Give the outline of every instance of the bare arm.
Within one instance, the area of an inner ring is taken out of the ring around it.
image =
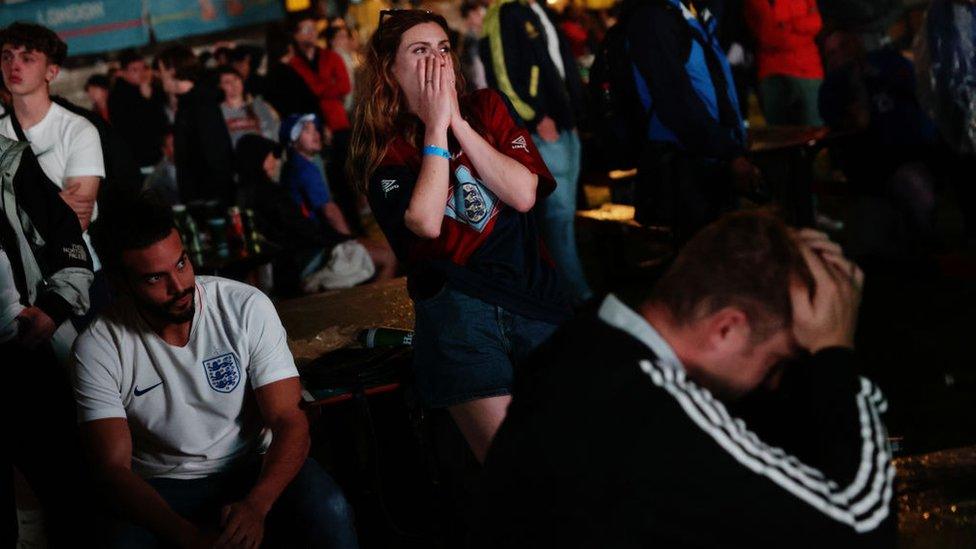
[[[438,156],[424,155],[420,170],[405,217],[405,223],[408,229],[423,238],[437,238],[440,234],[449,188],[449,160]],[[431,128],[426,131],[424,143],[446,149],[448,145],[446,128]]]
[[[341,234],[350,236],[351,232],[342,212],[335,202],[330,201],[321,206],[321,213],[331,227]]]
[[[301,469],[308,454],[310,443],[307,418],[298,405],[301,399],[299,378],[293,377],[268,384],[255,390],[255,394],[265,425],[271,430],[273,437],[257,481],[244,500],[233,503],[224,507],[221,514],[222,532],[216,546],[258,547],[263,539],[265,519],[273,504]]]
[[[451,129],[485,184],[501,201],[520,212],[528,212],[535,205],[538,181],[538,176],[516,160],[500,152],[491,145],[464,120],[458,115],[452,120]]]
[[[127,421],[119,417],[86,422],[81,425],[82,434],[92,458],[99,479],[105,486],[105,491],[123,513],[135,523],[145,527],[163,539],[182,547],[197,545],[202,538],[200,533],[194,525],[176,513],[151,485],[131,471],[131,436]]]
[[[309,429],[306,415],[299,407],[301,392],[299,377],[293,377],[266,385],[255,390],[255,394],[265,425],[271,430],[273,437],[272,442],[265,457],[262,472],[247,498],[267,511],[302,467],[307,456],[310,444]]]
[[[97,176],[79,176],[67,178],[61,196],[78,217],[82,230],[86,231],[91,223],[101,178]]]
[[[423,155],[420,171],[405,216],[405,226],[422,238],[437,238],[440,234],[449,187],[449,159],[434,155]],[[422,90],[418,115],[425,124],[424,144],[439,147],[446,150],[448,146],[447,132],[452,115],[452,102],[453,88],[447,89],[442,87],[442,61],[428,58],[417,65],[417,85]]]

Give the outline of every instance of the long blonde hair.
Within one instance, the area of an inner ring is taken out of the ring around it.
[[[348,166],[351,181],[365,193],[369,177],[379,166],[392,140],[400,136],[411,142],[415,140],[420,123],[419,119],[409,112],[405,96],[393,73],[393,67],[402,36],[409,29],[419,24],[431,22],[437,24],[450,36],[450,30],[444,18],[437,14],[422,10],[397,10],[384,19],[371,37],[357,88],[356,100]],[[465,85],[457,55],[452,49],[450,56],[453,64],[456,77],[455,83],[463,115],[467,112],[466,101],[461,101]],[[477,129],[481,124],[471,124]]]

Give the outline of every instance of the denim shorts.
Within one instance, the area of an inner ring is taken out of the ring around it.
[[[524,317],[446,287],[433,297],[415,302],[414,367],[417,391],[421,401],[427,408],[443,408],[477,399],[510,394],[514,368],[537,346],[548,338],[558,327],[554,324]]]

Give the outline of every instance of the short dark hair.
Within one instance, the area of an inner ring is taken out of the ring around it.
[[[120,272],[122,265],[121,260],[123,252],[147,247],[168,237],[176,226],[171,209],[156,192],[149,190],[120,193],[102,205],[98,219],[92,223],[89,231],[95,251],[104,266],[111,271]]]
[[[239,71],[231,66],[227,65],[221,65],[215,69],[214,73],[218,79],[222,76],[227,74],[231,74],[243,80],[243,78]]]
[[[37,24],[24,22],[15,22],[0,31],[0,46],[7,44],[16,47],[23,47],[29,51],[37,51],[45,54],[50,64],[61,65],[67,56],[68,49],[67,45],[55,32],[48,28]]]
[[[119,64],[120,68],[124,70],[131,64],[135,62],[141,61],[145,61],[144,57],[135,50],[130,49],[122,52],[119,57]]]
[[[757,339],[764,339],[774,331],[792,325],[791,281],[795,276],[812,290],[814,286],[812,277],[792,233],[783,220],[769,210],[730,213],[701,230],[685,246],[652,291],[651,302],[665,306],[678,324],[686,324],[730,305],[745,311]]]
[[[97,87],[102,88],[107,90],[110,89],[110,82],[109,78],[105,75],[101,74],[92,74],[87,80],[83,89],[87,90],[92,87]]]
[[[286,21],[286,27],[288,34],[293,36],[302,22],[308,20],[317,21],[321,19],[318,13],[313,8],[309,8],[289,15]]]
[[[232,63],[241,62],[249,59],[251,52],[246,48],[238,47],[232,50],[231,50],[228,56],[228,61]]]
[[[183,80],[196,82],[203,74],[203,66],[199,60],[189,47],[182,45],[173,45],[160,52],[156,58],[157,63],[164,64],[167,68],[175,70],[175,77],[179,80]]]

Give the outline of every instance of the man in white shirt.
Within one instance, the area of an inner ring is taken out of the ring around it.
[[[96,215],[96,199],[100,182],[105,175],[103,157],[98,133],[94,126],[82,117],[70,112],[51,100],[49,86],[56,77],[67,54],[67,46],[54,32],[40,25],[17,22],[0,31],[0,67],[4,81],[12,96],[12,112],[0,120],[0,135],[16,140],[29,141],[42,169],[49,179],[62,189],[62,197],[78,216],[82,228],[85,232]],[[100,268],[96,258],[95,269]],[[90,243],[86,233],[86,242]]]
[[[253,286],[215,277],[195,277],[168,208],[152,194],[135,197],[126,207],[108,212],[93,226],[93,237],[119,298],[76,340],[74,382],[83,441],[90,448],[97,476],[128,521],[111,536],[111,546],[124,547],[170,544],[186,547],[220,544],[256,548],[264,537],[265,523],[276,545],[319,547],[357,547],[349,506],[330,477],[308,455],[309,444],[308,421],[300,407],[300,383],[284,330],[270,300]]]

